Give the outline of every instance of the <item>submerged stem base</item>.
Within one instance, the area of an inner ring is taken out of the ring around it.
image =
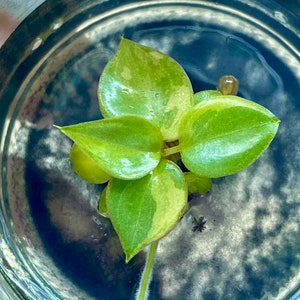
[[[152,278],[152,274],[154,263],[155,256],[158,243],[158,241],[154,241],[150,246],[149,252],[148,252],[145,266],[142,275],[139,285],[136,295],[135,300],[145,300],[148,298],[149,290],[149,286]]]

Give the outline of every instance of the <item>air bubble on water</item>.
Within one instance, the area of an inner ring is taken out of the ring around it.
[[[187,212],[185,216],[187,222],[192,222],[194,218],[192,214],[191,210]]]
[[[60,28],[63,24],[63,20],[61,19],[57,19],[56,21],[51,24],[51,28],[52,30],[56,30]]]
[[[41,45],[43,41],[41,37],[37,37],[39,38],[35,38],[37,39],[35,40],[31,49],[33,51],[40,47],[40,45]]]
[[[94,223],[96,223],[98,226],[103,227],[103,225],[101,221],[95,216],[92,216],[92,221],[93,219]]]

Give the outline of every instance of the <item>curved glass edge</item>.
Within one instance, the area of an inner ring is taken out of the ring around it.
[[[51,300],[59,299],[54,295],[49,296],[47,290],[47,285],[45,284],[35,276],[28,272],[26,264],[24,264],[24,259],[20,253],[15,248],[15,246],[8,235],[8,229],[5,223],[5,219],[1,206],[0,213],[0,300],[11,300],[30,299],[34,300],[38,299]],[[1,292],[5,294],[2,296]]]
[[[0,280],[0,298],[3,300],[20,300],[20,299],[12,288],[10,284],[5,280],[5,275],[3,271],[1,269],[0,275],[1,273]]]
[[[276,0],[278,3],[288,11],[299,17],[300,17],[300,1],[298,0]],[[300,294],[299,297],[300,299]]]
[[[292,300],[296,300],[300,299],[300,286],[297,292],[296,290],[296,293],[289,299]]]

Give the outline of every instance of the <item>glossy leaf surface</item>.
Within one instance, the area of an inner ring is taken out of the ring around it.
[[[158,166],[148,175],[138,180],[126,181],[113,178],[109,183],[106,196],[106,200],[108,212],[114,227],[117,232],[126,255],[126,261],[128,261],[148,244],[166,235],[176,224],[185,211],[187,204],[187,188],[182,171],[173,162],[163,159]]]
[[[205,90],[198,92],[194,94],[195,105],[205,100],[207,100],[211,98],[213,98],[217,96],[222,96],[222,93],[220,91],[216,90]]]
[[[72,147],[70,154],[70,159],[72,166],[74,170],[81,178],[90,183],[99,184],[107,182],[109,180],[110,176],[100,168],[98,164],[94,161],[80,149],[77,145],[78,144],[74,144]]]
[[[212,178],[226,176],[237,172],[245,168],[255,161],[268,146],[276,134],[279,124],[279,120],[267,109],[255,103],[236,96],[220,96],[206,101],[200,102],[191,112],[186,115],[181,124],[179,141],[181,149],[182,161],[189,170],[200,176]]]
[[[160,131],[148,121],[136,116],[124,116],[119,118],[105,119],[68,126],[59,128],[63,132],[77,144],[83,152],[99,165],[106,173],[114,177],[125,179],[136,179],[144,176],[154,169],[158,164],[160,160],[163,143]]]
[[[194,103],[192,86],[188,77],[180,65],[171,58],[155,50],[133,42],[126,39],[122,39],[119,49],[115,56],[111,59],[105,68],[100,79],[98,92],[100,108],[104,117],[114,117],[122,115],[139,115],[149,120],[161,129],[164,140],[170,141],[178,139],[178,130],[181,118],[190,108]]]

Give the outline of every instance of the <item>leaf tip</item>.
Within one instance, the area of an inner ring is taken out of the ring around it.
[[[129,261],[134,257],[132,256],[127,256],[127,253],[125,256],[125,262],[126,264],[130,262]]]
[[[278,126],[281,122],[281,120],[276,116],[273,117],[274,122],[278,124]]]
[[[126,264],[134,258],[132,257],[135,257],[142,249],[142,248],[138,250],[134,251],[129,251],[123,248],[125,255],[125,260]]]
[[[53,124],[53,127],[59,129],[61,132],[62,128],[62,127],[57,125]]]

